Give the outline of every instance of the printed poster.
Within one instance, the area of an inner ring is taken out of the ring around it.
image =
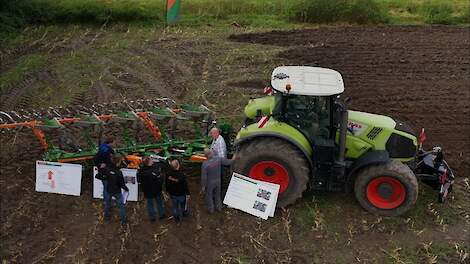
[[[126,185],[129,189],[129,193],[127,194],[124,193],[125,191],[121,189],[122,193],[128,198],[124,200],[124,202],[129,201],[138,201],[138,187],[137,178],[136,173],[137,175],[137,170],[135,169],[121,169],[122,174],[123,172],[124,180]],[[93,198],[103,199],[103,185],[101,181],[101,180],[95,178],[95,177],[98,172],[98,168],[94,166],[93,171]]]
[[[275,209],[277,201],[280,186],[276,184],[255,180],[237,173],[233,173],[226,195],[224,199],[223,203],[229,206],[243,211],[266,220],[270,216],[274,216]]]
[[[80,196],[81,190],[82,166],[78,164],[61,163],[55,162],[40,161],[36,161],[36,183],[35,190],[38,192],[44,192],[62,194]]]

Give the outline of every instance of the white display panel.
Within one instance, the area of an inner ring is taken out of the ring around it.
[[[121,170],[123,174],[126,185],[129,189],[129,194],[127,198],[127,201],[138,201],[138,186],[136,174],[137,174],[137,170],[135,169],[121,169]],[[98,172],[98,171],[97,167],[93,167],[93,198],[96,198],[103,199],[103,185],[101,180],[95,178],[95,177]],[[124,194],[124,190],[120,190],[123,192]]]
[[[80,196],[81,190],[82,166],[77,164],[62,163],[42,161],[36,161],[36,183],[35,190],[38,192],[44,192],[62,194]]]
[[[274,216],[275,209],[277,201],[280,186],[276,184],[255,180],[237,173],[233,173],[225,198],[223,203],[233,208],[241,210],[248,213],[266,220],[270,216]]]

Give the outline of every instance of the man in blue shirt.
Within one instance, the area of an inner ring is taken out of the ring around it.
[[[113,145],[114,145],[115,140],[113,136],[108,136],[103,143],[99,145],[98,151],[94,158],[94,163],[99,169],[107,166],[105,165],[111,163],[111,159],[114,153]]]
[[[108,136],[102,144],[100,144],[98,151],[94,158],[94,163],[96,167],[97,165],[98,171],[98,173],[103,174],[107,173],[106,172],[106,168],[110,166],[111,163],[112,165],[112,158],[114,154],[114,150],[113,147],[115,140],[113,136]],[[106,179],[102,179],[103,189],[103,197],[104,201],[106,201],[108,197],[108,193],[106,192],[107,186],[107,181]]]

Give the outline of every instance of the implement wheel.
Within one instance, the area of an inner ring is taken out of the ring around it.
[[[355,194],[356,198],[363,208],[372,213],[384,216],[397,216],[402,214],[411,209],[417,200],[418,190],[418,180],[409,167],[397,161],[392,161],[386,164],[371,166],[359,172],[355,181]]]
[[[258,180],[279,184],[280,187],[277,207],[284,207],[293,203],[302,196],[303,191],[307,188],[307,184],[309,179],[309,166],[305,158],[303,153],[298,150],[295,146],[283,140],[275,138],[258,138],[243,144],[239,150],[240,159],[235,162],[234,166],[234,170],[242,174]]]

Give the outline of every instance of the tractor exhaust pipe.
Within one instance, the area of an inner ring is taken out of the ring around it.
[[[346,139],[348,120],[348,110],[346,106],[346,104],[340,104],[340,121],[339,142],[339,152],[338,156],[337,161],[340,164],[344,164],[346,147]]]
[[[345,103],[337,102],[338,106],[339,132],[339,150],[332,169],[332,176],[333,174],[332,180],[329,184],[329,188],[333,190],[340,190],[347,187],[345,186],[346,180],[346,165],[345,160],[346,144],[346,140],[348,120],[348,113],[347,108]]]

